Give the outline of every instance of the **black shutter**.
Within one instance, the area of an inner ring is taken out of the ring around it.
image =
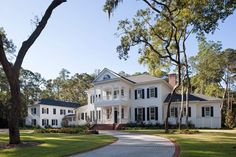
[[[145,108],[143,108],[143,121],[145,121]]]
[[[137,121],[137,108],[135,108],[135,121]]]
[[[49,109],[47,107],[47,114],[49,114]]]
[[[155,107],[155,120],[158,120],[158,107]]]
[[[156,99],[158,95],[157,88],[158,87],[155,87],[155,95]]]
[[[149,107],[147,107],[147,121],[151,120],[150,119],[149,114]]]
[[[211,117],[215,116],[214,115],[214,109],[212,105],[211,107]]]
[[[188,107],[188,116],[191,117],[191,107]]]
[[[145,92],[143,88],[142,90],[142,99],[146,98],[145,97]]]
[[[135,99],[137,99],[137,90],[135,90]]]
[[[147,98],[149,98],[149,88],[147,88]]]
[[[206,108],[202,107],[202,117],[205,117],[205,109]]]
[[[173,108],[175,109],[175,117],[178,117],[178,108],[177,107]]]

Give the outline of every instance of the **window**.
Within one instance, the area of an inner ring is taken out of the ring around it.
[[[53,109],[53,113],[55,116],[56,113],[56,109],[54,107]]]
[[[49,113],[49,109],[47,108],[42,108],[42,114],[48,114]]]
[[[92,121],[95,121],[95,111],[92,111]]]
[[[138,108],[137,117],[137,121],[143,121],[143,108]]]
[[[176,107],[171,107],[170,114],[171,117],[178,117],[178,108]]]
[[[31,121],[31,125],[34,126],[36,126],[36,119],[32,119]]]
[[[121,117],[123,120],[124,116],[124,108],[122,108],[121,111]]]
[[[31,108],[31,114],[34,115],[36,114],[36,108]]]
[[[87,122],[88,118],[87,113],[85,113],[85,119]]]
[[[111,95],[112,95],[111,91],[106,91],[106,99],[109,100],[111,99]]]
[[[210,117],[210,107],[205,107],[205,115],[206,117]]]
[[[150,107],[150,120],[155,120],[155,108],[154,107]]]
[[[121,96],[124,96],[124,89],[122,87],[121,92]]]
[[[60,115],[65,115],[66,114],[66,110],[64,109],[60,109]]]
[[[106,109],[106,118],[109,119],[110,119],[110,110],[108,109]]]
[[[47,119],[42,119],[42,126],[48,126],[49,124],[49,120]]]
[[[117,99],[119,95],[119,90],[115,89],[117,90],[114,90],[114,92],[113,95],[114,93],[113,98],[116,99]]]
[[[151,88],[147,88],[147,98],[157,98],[157,87],[149,87]]]
[[[135,99],[144,99],[144,89],[138,89],[136,90],[135,91]]]
[[[57,126],[58,124],[58,120],[56,119],[52,119],[52,126]]]
[[[81,120],[84,120],[84,113],[81,113]]]
[[[98,116],[99,121],[101,118],[101,111],[99,109]]]
[[[188,107],[188,117],[191,117],[191,107]],[[183,116],[186,116],[187,115],[186,108],[187,107],[184,107],[183,112]]]
[[[103,80],[107,80],[111,78],[110,75],[106,74],[108,75],[104,75]]]
[[[150,96],[149,94],[150,98],[155,97],[155,88],[150,88]]]
[[[73,113],[73,110],[68,110],[68,113]]]

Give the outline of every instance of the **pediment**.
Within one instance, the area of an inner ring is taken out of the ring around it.
[[[106,68],[102,70],[97,76],[93,82],[95,82],[93,83],[105,81],[114,80],[119,78],[121,77],[112,71]]]

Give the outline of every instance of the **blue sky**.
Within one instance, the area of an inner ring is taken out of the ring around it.
[[[102,8],[105,0],[68,0],[68,2],[63,4],[56,9],[43,32],[32,47],[30,49],[23,63],[23,67],[32,71],[41,73],[47,79],[56,77],[61,69],[65,68],[73,74],[86,72],[89,73],[93,73],[95,69],[102,69],[106,67],[117,72],[124,71],[131,74],[138,71],[142,72],[147,70],[146,66],[140,65],[137,61],[138,58],[137,49],[132,49],[130,57],[127,61],[120,60],[116,52],[116,48],[119,43],[119,39],[114,35],[117,31],[117,25],[119,20],[126,18],[130,18],[135,14],[136,10],[145,6],[141,1],[129,0],[124,0],[109,21],[107,14],[103,12]],[[9,1],[2,1],[0,7],[0,16],[1,22],[0,27],[4,27],[4,28],[8,35],[8,37],[12,39],[18,48],[21,46],[22,41],[26,39],[34,29],[34,26],[31,21],[36,16],[41,17],[52,0],[42,0],[38,1],[28,0],[13,0]],[[224,23],[220,24],[219,29],[212,35],[208,35],[206,39],[217,41],[217,40],[222,41],[223,48],[236,48],[236,30],[236,13],[227,19]],[[187,46],[188,55],[194,55],[197,51],[197,42],[193,35],[188,41]]]

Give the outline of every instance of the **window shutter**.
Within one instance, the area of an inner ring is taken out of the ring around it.
[[[137,90],[135,90],[135,99],[137,99]]]
[[[147,107],[147,121],[151,120],[150,119],[149,114],[149,107]]]
[[[155,120],[158,120],[158,107],[155,107]]]
[[[214,117],[214,109],[212,105],[211,108],[211,117]]]
[[[145,121],[145,108],[143,108],[143,121]]]
[[[205,110],[203,106],[202,109],[202,117],[205,117]]]
[[[178,109],[179,108],[175,107],[175,117],[178,117]]]
[[[49,113],[49,109],[47,107],[47,115]]]
[[[147,88],[147,98],[149,98],[149,88]]]
[[[188,116],[191,117],[191,107],[188,107]]]
[[[137,121],[137,108],[135,108],[135,121]]]
[[[155,95],[156,99],[158,95],[157,88],[158,87],[155,87]]]
[[[145,97],[145,92],[143,88],[142,90],[142,99],[146,98]]]

